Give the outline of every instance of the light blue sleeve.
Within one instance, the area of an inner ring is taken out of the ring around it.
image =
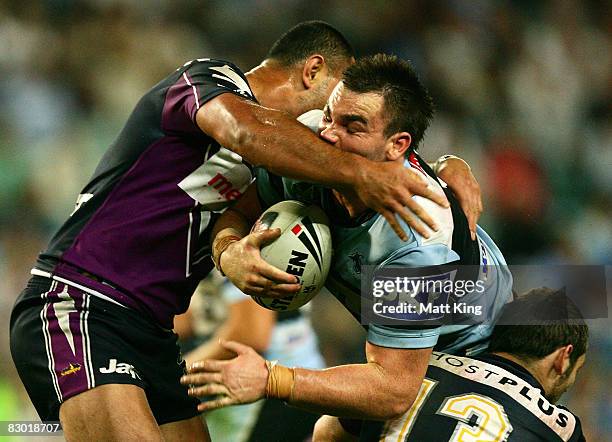
[[[419,327],[412,328],[370,324],[368,328],[367,341],[378,346],[391,348],[416,349],[434,347],[440,335],[441,327],[437,326],[429,328]],[[456,253],[443,244],[433,244],[421,247],[414,242],[399,249],[379,266],[408,267],[415,268],[449,263],[458,259]]]
[[[415,241],[410,246],[401,248],[389,256],[379,267],[388,266],[407,267],[414,268],[437,265],[443,265],[458,260],[459,256],[451,249],[444,244],[416,245]]]
[[[415,349],[434,347],[437,343],[440,332],[440,327],[421,329],[396,328],[396,327],[371,324],[368,326],[367,341],[378,346],[390,348]]]

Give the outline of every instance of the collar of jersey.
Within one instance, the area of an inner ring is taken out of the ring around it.
[[[473,358],[499,366],[516,375],[523,379],[535,388],[540,389],[543,396],[545,390],[536,378],[524,367],[508,359],[498,355],[489,353]]]

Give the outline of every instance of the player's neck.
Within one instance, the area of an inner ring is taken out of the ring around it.
[[[365,212],[368,208],[355,194],[349,193],[342,193],[336,190],[333,190],[333,194],[336,202],[345,208],[349,214],[350,218],[354,218]]]
[[[333,194],[337,203],[344,207],[348,212],[350,217],[354,218],[362,214],[368,210],[368,206],[365,205],[357,195],[354,191],[345,191],[341,192],[334,189]],[[374,157],[365,157],[372,161],[388,161],[383,159]],[[403,157],[396,160],[392,160],[401,164],[405,163]]]
[[[501,352],[495,352],[491,354],[493,354],[504,358],[509,360],[522,367],[532,375],[545,390],[543,393],[546,397],[547,392],[549,389],[549,383],[546,377],[539,368],[538,366],[524,361],[518,357],[513,355],[509,353]]]
[[[252,90],[259,104],[265,107],[281,110],[291,115],[296,118],[301,114],[300,110],[291,105],[295,100],[291,100],[294,89],[294,79],[289,71],[280,67],[275,63],[265,59],[262,63],[255,67],[245,74]]]

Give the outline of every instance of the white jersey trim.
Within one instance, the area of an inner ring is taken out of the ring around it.
[[[182,75],[187,85],[192,88],[192,89],[196,103],[196,109],[199,110],[200,108],[200,104],[198,95],[196,87],[190,82],[185,72]]]
[[[35,276],[40,276],[50,278],[52,278],[52,274],[44,271],[34,268],[32,270],[31,268],[30,274],[34,275]]]

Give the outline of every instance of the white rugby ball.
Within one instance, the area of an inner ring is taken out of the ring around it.
[[[301,285],[300,291],[284,298],[252,297],[256,302],[266,308],[278,311],[288,311],[297,309],[311,300],[323,287],[329,271],[332,253],[331,242],[331,235],[327,216],[318,206],[308,205],[298,201],[288,200],[273,205],[263,213],[254,227],[260,225],[269,229],[281,228],[281,235],[275,240],[261,249],[261,256],[268,263],[286,272],[297,276]]]

